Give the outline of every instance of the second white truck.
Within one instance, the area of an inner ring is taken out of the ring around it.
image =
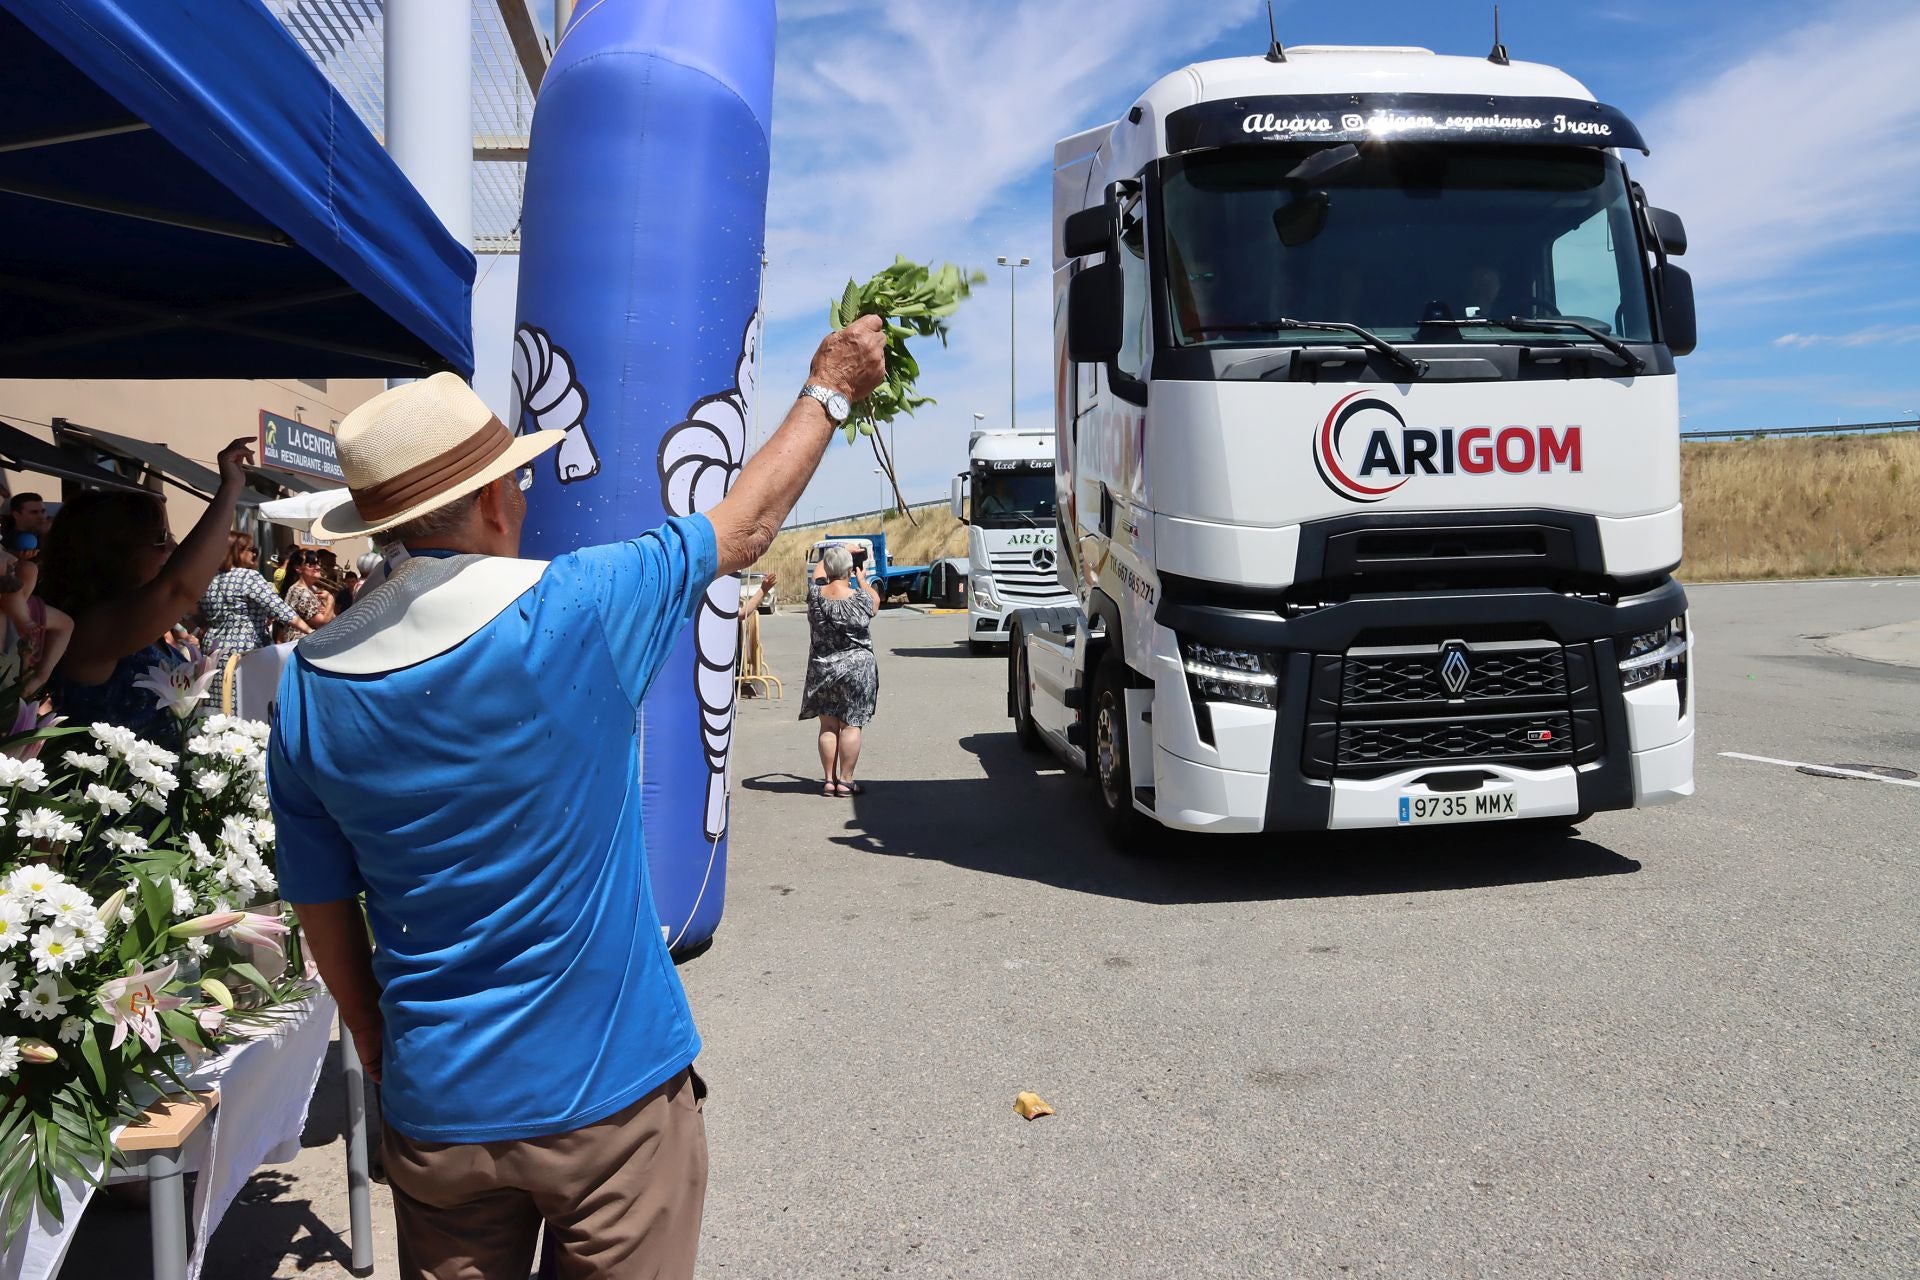
[[[1054,431],[974,430],[969,440],[969,469],[953,479],[951,498],[953,515],[968,523],[969,575],[967,632],[969,647],[975,654],[1008,640],[1007,619],[1017,609],[1073,604],[1075,596],[1063,587],[1057,571],[1057,548]]]

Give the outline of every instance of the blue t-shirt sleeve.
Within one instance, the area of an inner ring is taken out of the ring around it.
[[[288,755],[284,736],[277,718],[269,745],[267,781],[275,826],[275,854],[281,898],[293,904],[331,902],[358,896],[366,888],[356,866],[353,848]]]
[[[546,578],[550,586],[557,576],[590,595],[615,666],[628,698],[637,705],[718,573],[717,548],[712,524],[704,514],[671,519],[658,528],[626,542],[582,549],[555,561]]]

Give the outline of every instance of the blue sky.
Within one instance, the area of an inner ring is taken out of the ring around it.
[[[1000,253],[1035,259],[1018,280],[1018,416],[1024,425],[1050,422],[1049,165],[1055,139],[1116,117],[1159,75],[1195,60],[1265,51],[1265,9],[1255,0],[781,0],[769,225],[763,431],[770,431],[825,325],[826,302],[850,276],[866,277],[898,253],[987,269],[991,278],[957,317],[951,349],[922,351],[923,389],[940,401],[897,427],[902,480],[910,500],[937,498],[964,461],[965,434],[975,411],[1002,425],[1009,414],[1008,272],[993,265]],[[1680,365],[1685,430],[1881,420],[1920,411],[1920,71],[1920,5],[1880,0],[1564,4],[1521,0],[1502,5],[1504,39],[1514,57],[1560,66],[1637,121],[1654,154],[1627,160],[1653,200],[1685,218],[1701,312],[1701,348]],[[1282,41],[1289,44],[1414,44],[1442,53],[1484,55],[1491,42],[1491,4],[1379,0],[1361,5],[1275,4]],[[795,513],[801,519],[875,507],[883,494],[868,449],[836,443]],[[503,351],[507,336],[480,333],[481,350]]]

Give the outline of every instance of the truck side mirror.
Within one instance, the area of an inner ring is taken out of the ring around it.
[[[1062,241],[1066,256],[1075,258],[1108,254],[1114,242],[1114,210],[1109,206],[1104,205],[1084,209],[1069,215],[1063,224]]]
[[[1670,352],[1676,357],[1691,354],[1697,343],[1697,324],[1693,286],[1688,272],[1670,263],[1663,263],[1654,268],[1654,282],[1658,297],[1663,337]]]
[[[962,473],[952,479],[950,491],[950,507],[952,515],[962,523],[969,523],[965,507],[967,474]]]
[[[1110,260],[1080,269],[1069,283],[1068,311],[1068,350],[1071,361],[1083,364],[1104,364],[1117,358],[1122,344],[1122,279],[1119,264]]]
[[[1647,212],[1649,226],[1664,253],[1671,256],[1683,256],[1687,249],[1687,235],[1681,218],[1671,211],[1649,206]]]

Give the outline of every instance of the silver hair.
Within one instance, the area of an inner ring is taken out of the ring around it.
[[[453,532],[465,525],[478,506],[480,491],[474,491],[381,534],[382,542],[406,544],[414,541],[440,537]]]
[[[823,552],[821,562],[825,575],[830,582],[847,578],[852,568],[852,554],[846,546],[839,544],[828,546]]]

